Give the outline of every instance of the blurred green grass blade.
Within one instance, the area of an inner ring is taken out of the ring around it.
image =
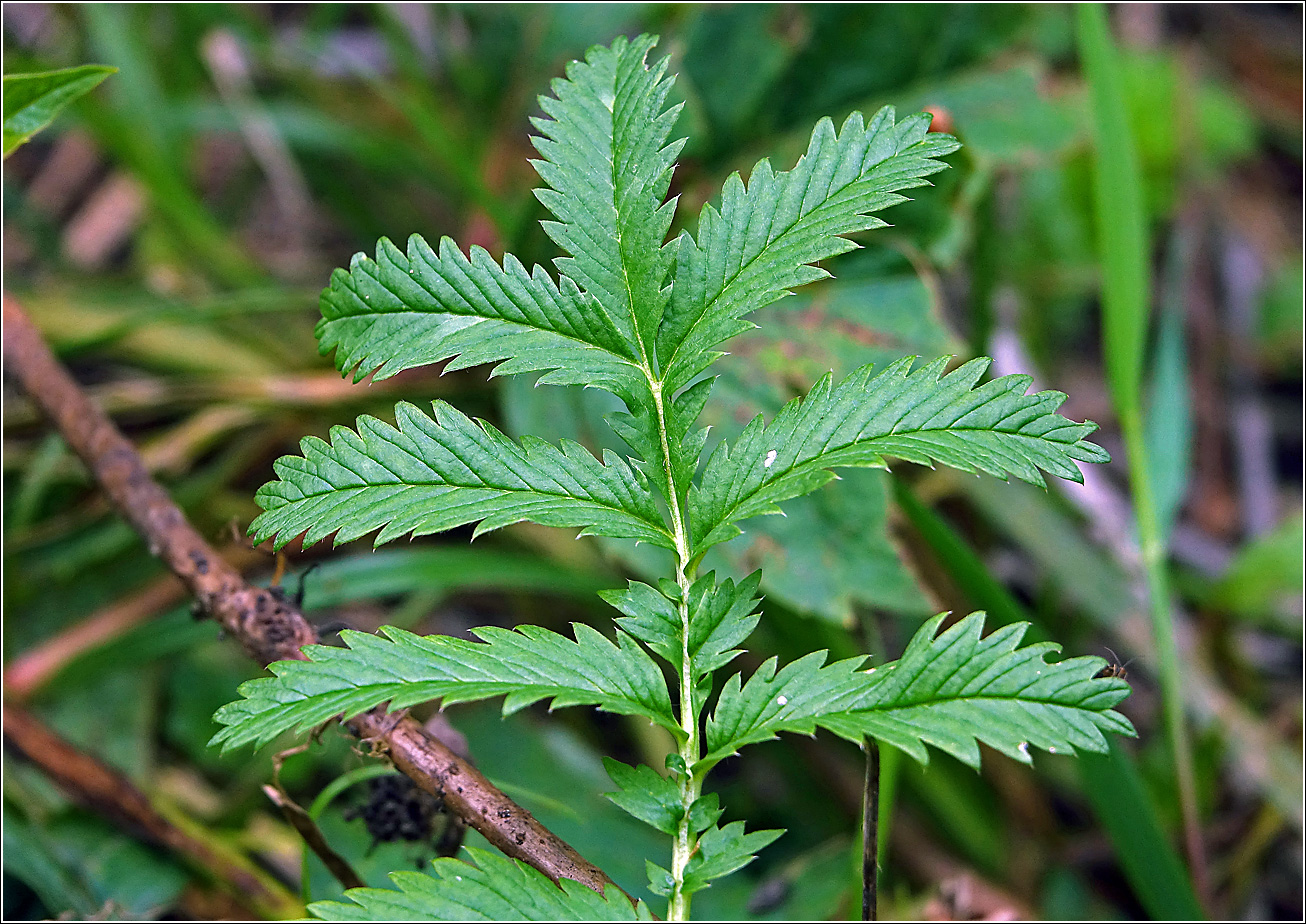
[[[1083,753],[1079,756],[1081,781],[1101,823],[1105,827],[1132,887],[1143,906],[1154,920],[1201,920],[1204,916],[1183,865],[1159,826],[1136,766],[1115,741],[1110,741],[1111,749],[1107,755]]]
[[[952,849],[986,875],[1000,877],[1009,859],[1008,843],[1011,833],[1008,816],[1004,816],[989,787],[972,769],[946,754],[934,752],[927,767],[914,760],[901,760],[897,783],[905,792],[899,802],[913,804],[931,819],[932,824]],[[881,745],[882,752],[894,749]]]
[[[62,109],[97,86],[108,76],[116,72],[117,68],[100,65],[84,65],[53,71],[3,76],[3,155],[6,159],[14,150],[50,124]]]
[[[962,479],[960,483],[964,494],[990,524],[1015,542],[1041,566],[1073,606],[1100,626],[1118,628],[1122,620],[1138,606],[1125,572],[1113,559],[1083,535],[1082,523],[1073,511],[1063,508],[1054,494],[1037,489],[1025,490],[1025,485],[1000,483],[990,479]]]
[[[121,111],[133,114],[134,130],[141,144],[157,150],[160,156],[171,159],[177,157],[180,138],[164,84],[157,70],[169,52],[163,45],[151,44],[149,30],[140,28],[146,21],[143,11],[110,3],[90,3],[83,10],[88,40],[100,59],[113,62],[123,73],[108,91]]]
[[[43,502],[58,479],[60,463],[70,454],[60,434],[50,433],[40,442],[19,478],[16,494],[9,506],[10,512],[5,525],[6,533],[23,530],[34,524]]]
[[[1157,335],[1150,367],[1150,381],[1144,436],[1151,465],[1152,488],[1162,546],[1167,547],[1185,495],[1191,470],[1193,430],[1183,306],[1184,283],[1192,268],[1193,245],[1189,237],[1180,232],[1173,237],[1165,282],[1164,303],[1158,322]]]
[[[383,598],[423,590],[445,594],[457,591],[485,590],[559,594],[589,602],[593,601],[598,591],[612,586],[612,579],[567,568],[544,558],[495,548],[481,549],[439,545],[423,548],[384,550],[325,562],[319,572],[307,578],[304,609],[310,611],[361,600]]]
[[[1108,387],[1117,408],[1139,400],[1150,296],[1146,219],[1138,158],[1128,124],[1121,67],[1109,34],[1105,8],[1100,4],[1084,4],[1077,7],[1079,47],[1088,84],[1092,134],[1096,151],[1093,175],[1093,187],[1102,275],[1103,336]]]
[[[123,79],[114,82],[108,103],[83,106],[81,113],[98,138],[146,189],[153,207],[179,237],[178,254],[192,252],[203,268],[232,288],[256,284],[265,278],[259,266],[214,218],[195,191],[185,169],[188,159],[180,155],[185,139],[176,117],[176,100],[168,97],[168,85],[157,76],[158,58],[146,44],[146,35],[138,28],[143,13],[128,4],[91,3],[82,7],[86,31],[97,56],[120,64]]]
[[[77,918],[88,919],[100,908],[85,883],[77,880],[70,869],[60,862],[40,831],[32,826],[15,807],[5,804],[3,832],[4,873],[25,884],[35,893],[51,916],[68,914]]]
[[[1156,920],[1201,918],[1200,907],[1186,873],[1165,834],[1155,809],[1147,797],[1132,759],[1113,742],[1108,756],[1081,752],[1076,765],[1085,790],[1136,895]],[[904,513],[942,562],[972,605],[987,611],[991,619],[1003,624],[1024,621],[1032,623],[1025,638],[1037,641],[1048,637],[1037,621],[986,569],[975,553],[941,516],[920,502],[900,480],[895,478],[895,497]]]
[[[77,877],[77,886],[90,895],[91,913],[73,914],[73,919],[89,920],[103,915],[106,908],[114,909],[113,917],[120,920],[143,920],[157,917],[157,909],[169,907],[187,885],[190,876],[178,860],[138,841],[106,821],[78,812],[68,812],[45,822],[39,835],[54,860],[62,866],[68,875]],[[12,862],[9,854],[11,813],[6,805],[5,820],[5,866]],[[65,906],[48,908],[53,916],[70,909]]]
[[[1094,143],[1094,204],[1102,270],[1103,345],[1108,387],[1124,436],[1142,560],[1147,579],[1150,614],[1157,651],[1165,724],[1174,767],[1176,797],[1182,813],[1185,848],[1198,894],[1210,894],[1191,750],[1183,703],[1183,681],[1174,632],[1162,522],[1153,489],[1155,480],[1144,427],[1141,388],[1143,350],[1148,328],[1150,255],[1137,153],[1128,126],[1120,64],[1108,30],[1105,8],[1100,3],[1076,7],[1081,60],[1089,86]]]
[[[990,629],[1023,621],[1032,621],[1031,617],[989,571],[959,535],[934,511],[922,503],[900,479],[895,477],[893,481],[895,500],[911,524],[921,535],[958,585],[976,607],[989,613]],[[1031,625],[1024,638],[1027,643],[1048,641],[1048,635],[1037,625]]]

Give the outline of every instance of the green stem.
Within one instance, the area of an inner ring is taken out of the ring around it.
[[[1102,272],[1103,342],[1108,390],[1120,420],[1125,442],[1158,657],[1166,727],[1173,757],[1186,848],[1197,893],[1205,899],[1205,864],[1201,841],[1191,754],[1182,703],[1178,656],[1174,640],[1163,537],[1150,478],[1150,463],[1144,438],[1141,389],[1144,350],[1150,318],[1150,248],[1141,168],[1129,123],[1122,69],[1111,35],[1105,6],[1094,2],[1076,7],[1081,58],[1087,82],[1095,152],[1094,197]]]
[[[678,751],[687,769],[680,775],[680,791],[682,814],[673,843],[672,867],[671,872],[674,882],[668,908],[668,919],[683,921],[689,919],[691,896],[683,891],[686,869],[697,847],[697,836],[690,824],[690,809],[701,793],[702,779],[694,767],[700,757],[699,720],[692,691],[693,679],[690,671],[688,652],[682,654],[683,663],[681,677],[681,726],[687,734]],[[687,649],[688,629],[688,599],[687,588],[682,582],[682,599],[679,607],[682,623],[682,634]],[[683,576],[684,570],[678,567],[678,572]]]
[[[1198,896],[1207,896],[1205,858],[1202,845],[1191,747],[1183,707],[1182,676],[1170,608],[1170,592],[1164,541],[1152,488],[1150,457],[1146,447],[1141,409],[1134,403],[1121,409],[1120,418],[1128,458],[1130,486],[1135,505],[1141,554],[1147,582],[1151,622],[1157,646],[1158,670],[1162,693],[1164,719],[1175,766],[1183,824],[1185,847]]]
[[[656,413],[660,442],[663,481],[670,514],[677,560],[676,577],[681,596],[677,607],[681,623],[681,660],[679,676],[680,724],[684,733],[678,752],[685,767],[678,780],[682,814],[673,842],[671,875],[673,880],[667,915],[669,920],[689,920],[691,896],[683,891],[686,869],[697,847],[697,836],[690,823],[690,809],[701,793],[702,777],[694,769],[701,756],[698,709],[694,699],[694,680],[689,649],[689,591],[697,564],[692,558],[681,490],[675,481],[662,383],[645,367],[645,372]]]

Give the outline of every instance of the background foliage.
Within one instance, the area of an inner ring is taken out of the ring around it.
[[[713,550],[705,564],[739,576],[763,566],[766,611],[747,666],[812,650],[894,657],[931,612],[987,608],[991,626],[1024,618],[1075,654],[1114,652],[1130,662],[1133,778],[1079,772],[1069,760],[1040,754],[1032,772],[991,751],[978,775],[940,754],[924,769],[903,763],[882,895],[884,915],[1156,916],[1176,878],[1148,866],[1148,833],[1120,825],[1150,816],[1173,843],[1178,823],[1131,529],[1123,452],[1103,378],[1087,98],[1067,9],[999,6],[142,6],[19,4],[4,8],[5,73],[97,63],[120,70],[5,162],[4,275],[60,354],[132,438],[199,527],[216,538],[249,523],[272,459],[362,412],[386,417],[397,398],[442,398],[511,432],[564,433],[599,451],[611,405],[594,392],[486,382],[484,371],[407,371],[376,385],[350,387],[315,350],[316,294],[354,252],[417,232],[542,262],[555,252],[540,230],[526,133],[538,94],[566,60],[619,33],[658,32],[671,56],[687,145],[671,189],[691,216],[731,172],[764,157],[792,164],[816,119],[887,104],[937,110],[966,146],[924,199],[895,209],[873,245],[830,261],[836,279],[768,308],[721,369],[708,421],[742,423],[833,374],[915,353],[994,354],[997,374],[1024,370],[1070,395],[1064,414],[1096,420],[1115,461],[1087,485],[1039,489],[900,464],[893,475],[861,470]],[[1302,434],[1301,9],[1141,7],[1112,11],[1151,235],[1155,312],[1145,371],[1156,496],[1166,527],[1215,914],[1299,918],[1301,878]],[[6,696],[25,657],[114,605],[142,619],[71,661],[29,696],[42,718],[220,840],[248,848],[290,880],[299,876],[299,844],[261,792],[273,752],[210,752],[211,713],[258,669],[177,601],[144,609],[133,601],[161,572],[22,396],[5,389],[3,472]],[[460,634],[472,626],[605,620],[594,592],[649,573],[651,551],[520,525],[466,544],[470,530],[373,553],[358,548],[289,555],[292,576],[318,560],[304,602],[326,624]],[[803,918],[855,914],[860,754],[824,735],[769,743],[718,770],[723,802],[758,827],[790,829],[754,866],[697,897],[697,914]],[[582,710],[527,709],[502,723],[494,707],[465,706],[452,713],[481,769],[633,893],[656,837],[607,802],[600,754],[659,765],[667,743],[644,724]],[[41,777],[5,756],[5,916],[195,914],[208,888],[172,859],[69,803]],[[379,846],[338,812],[362,787],[327,809],[323,829],[371,885],[411,862],[412,848]],[[332,733],[321,748],[288,760],[281,781],[304,804],[361,758]],[[340,889],[314,859],[309,865],[313,898],[337,898]],[[251,557],[253,574],[272,574],[271,554]]]

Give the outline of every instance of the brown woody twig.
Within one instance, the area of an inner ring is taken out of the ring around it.
[[[291,602],[249,584],[207,544],[163,489],[150,476],[133,446],[86,396],[56,359],[15,299],[6,293],[3,299],[3,349],[6,368],[53,423],[127,521],[143,536],[149,548],[193,593],[202,607],[260,663],[304,658],[301,647],[317,642],[317,633]],[[355,736],[377,742],[395,766],[510,857],[524,861],[554,879],[574,879],[602,893],[612,880],[490,783],[475,767],[449,749],[409,716],[397,721],[380,707],[346,723]]]

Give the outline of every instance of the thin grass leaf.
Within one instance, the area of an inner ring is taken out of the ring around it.
[[[1123,77],[1116,50],[1110,38],[1105,8],[1100,4],[1083,4],[1077,9],[1079,45],[1088,81],[1092,136],[1096,154],[1093,163],[1093,187],[1102,278],[1103,351],[1109,391],[1117,408],[1140,401],[1142,372],[1150,306],[1149,247],[1140,166],[1125,107]]]
[[[1169,577],[1165,564],[1164,526],[1153,491],[1154,479],[1144,426],[1141,385],[1150,309],[1150,249],[1138,158],[1125,111],[1121,67],[1109,31],[1105,6],[1090,2],[1076,8],[1079,46],[1088,83],[1094,145],[1094,205],[1102,267],[1103,348],[1109,393],[1120,420],[1130,471],[1130,486],[1136,512],[1140,550],[1147,579],[1150,617],[1156,642],[1165,722],[1174,768],[1177,799],[1183,821],[1189,863],[1200,892],[1206,873],[1194,762],[1183,704],[1183,680],[1174,633]]]
[[[1081,755],[1080,778],[1100,822],[1110,838],[1127,878],[1143,906],[1154,920],[1201,920],[1205,917],[1182,862],[1171,844],[1137,768],[1123,749],[1114,743],[1105,754]]]

